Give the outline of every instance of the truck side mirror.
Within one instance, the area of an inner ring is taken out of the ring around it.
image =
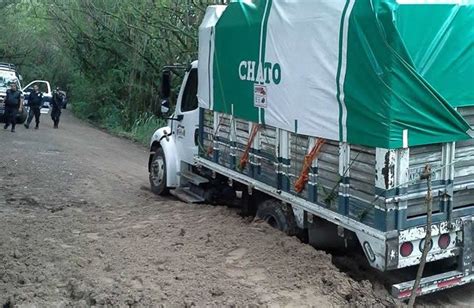
[[[171,71],[167,70],[162,70],[161,83],[160,95],[161,101],[161,115],[166,115],[170,112],[171,106],[170,102],[171,98]]]
[[[162,99],[169,99],[171,94],[171,73],[169,70],[165,70],[162,72],[161,81],[161,92],[160,94]]]

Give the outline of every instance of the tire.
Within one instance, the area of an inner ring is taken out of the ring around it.
[[[276,229],[280,230],[288,235],[295,235],[297,232],[297,228],[294,216],[291,207],[285,204],[280,201],[274,199],[270,199],[264,201],[259,205],[257,210],[256,217],[266,222],[271,226]]]
[[[158,195],[168,195],[169,191],[166,180],[167,174],[166,164],[166,160],[162,147],[156,149],[156,151],[154,155],[150,166],[149,179],[152,192]]]

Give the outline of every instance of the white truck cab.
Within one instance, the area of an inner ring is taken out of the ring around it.
[[[153,189],[160,192],[169,188],[174,188],[179,187],[181,175],[180,169],[182,163],[192,165],[194,158],[198,153],[199,114],[197,95],[197,87],[198,83],[197,74],[197,61],[194,61],[188,69],[183,80],[183,85],[180,89],[175,110],[168,120],[168,125],[157,130],[154,134],[151,141],[151,147],[153,154],[160,153],[154,157],[150,156],[149,166],[150,174],[150,181]],[[169,104],[168,98],[162,103],[165,105]],[[169,78],[170,74],[164,74],[165,78]],[[164,92],[170,93],[169,89]]]

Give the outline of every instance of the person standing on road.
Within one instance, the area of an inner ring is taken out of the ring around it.
[[[52,101],[52,110],[51,117],[54,123],[54,128],[58,128],[60,118],[62,109],[63,102],[63,98],[59,87],[57,87],[53,94]]]
[[[22,103],[21,92],[17,88],[16,82],[12,81],[11,84],[11,89],[7,90],[5,100],[4,99],[5,105],[5,117],[6,121],[4,129],[8,129],[9,126],[12,125],[11,132],[15,132],[16,121],[17,113],[22,111]]]
[[[63,100],[63,104],[62,108],[65,109],[67,109],[68,99],[68,95],[67,97],[66,92],[62,91]]]
[[[29,114],[27,121],[28,122],[24,125],[26,129],[29,129],[29,127],[32,121],[34,115],[36,124],[35,129],[39,129],[40,117],[41,112],[40,111],[43,100],[43,96],[42,92],[39,91],[39,87],[35,84],[32,92],[29,94],[28,105],[30,107]]]

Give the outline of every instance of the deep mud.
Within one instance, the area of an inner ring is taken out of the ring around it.
[[[332,305],[380,306],[395,305],[381,284],[367,280],[355,281],[333,265],[330,255],[302,243],[296,238],[288,237],[262,223],[242,218],[233,209],[203,205],[188,205],[169,198],[157,198],[148,189],[146,164],[147,150],[128,141],[108,135],[77,120],[66,113],[60,130],[53,130],[46,117],[39,131],[20,129],[14,134],[0,130],[0,307],[25,306],[51,307],[128,306],[151,306],[260,305],[302,307]]]

